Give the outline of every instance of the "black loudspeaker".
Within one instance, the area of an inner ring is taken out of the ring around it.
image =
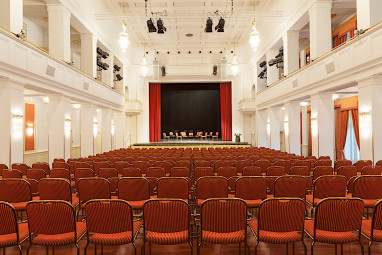
[[[166,69],[164,65],[161,67],[162,78],[163,77],[167,76],[166,75]]]
[[[217,74],[217,65],[214,65],[213,68],[213,75],[216,76]]]

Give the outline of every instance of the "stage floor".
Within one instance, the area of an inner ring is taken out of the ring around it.
[[[134,144],[130,147],[135,148],[156,147],[156,148],[171,147],[250,147],[250,145],[246,142],[241,142],[237,143],[237,142],[213,140],[188,140],[178,141],[174,140],[170,141],[167,140],[158,142],[140,143]]]

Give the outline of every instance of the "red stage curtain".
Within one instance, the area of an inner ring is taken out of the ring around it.
[[[358,109],[353,109],[351,110],[353,126],[356,139],[358,147],[358,149],[360,149],[360,145],[359,130],[359,120]]]
[[[311,122],[311,112],[307,113],[309,114],[309,133],[308,148],[308,155],[311,156],[312,154],[312,137]]]
[[[221,122],[222,140],[225,141],[232,141],[232,100],[231,83],[221,83],[220,86],[220,96],[221,118]]]
[[[162,140],[161,139],[161,84],[150,83],[149,86],[149,136],[150,142],[154,142]]]
[[[345,146],[347,133],[349,116],[349,111],[347,110],[341,111],[341,108],[337,108],[336,130],[336,138],[337,156],[337,160],[344,159],[345,159],[344,154],[344,148]]]
[[[302,113],[300,110],[300,153],[302,156]]]

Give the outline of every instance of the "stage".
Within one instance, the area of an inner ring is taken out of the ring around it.
[[[175,141],[177,140],[171,141],[165,140],[164,142],[163,140],[159,142],[139,143],[138,143],[131,145],[131,148],[158,148],[179,147],[192,147],[190,148],[199,147],[197,148],[204,147],[252,147],[246,142],[237,142],[228,141],[200,140],[193,140]]]

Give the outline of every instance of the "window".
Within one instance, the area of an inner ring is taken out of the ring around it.
[[[360,151],[359,151],[355,135],[354,131],[352,118],[351,111],[349,111],[349,120],[347,134],[345,146],[344,150],[345,158],[352,161],[353,163],[358,161],[360,158]]]

